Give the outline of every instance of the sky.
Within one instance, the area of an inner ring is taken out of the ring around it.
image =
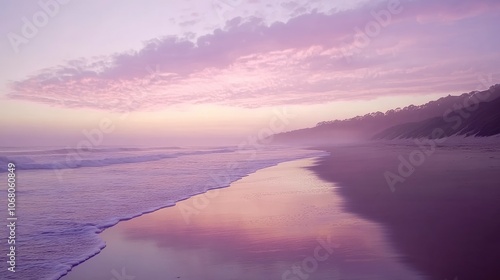
[[[347,118],[366,113],[387,110],[412,104],[419,105],[443,96],[488,88],[480,77],[489,77],[487,83],[492,85],[499,82],[500,38],[497,31],[500,24],[500,0],[449,0],[329,1],[215,0],[127,1],[67,0],[12,1],[0,0],[0,115],[0,146],[73,145],[103,123],[111,123],[112,131],[104,134],[102,145],[158,145],[237,144],[267,128],[279,132],[312,126],[321,121]]]

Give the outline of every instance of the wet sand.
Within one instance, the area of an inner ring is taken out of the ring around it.
[[[384,177],[386,170],[398,174],[397,168],[401,164],[400,155],[406,159],[419,147],[411,145],[386,145],[328,148],[332,155],[324,159],[312,169],[327,181],[335,182],[339,187],[338,192],[345,200],[346,210],[384,225],[392,243],[408,264],[417,270],[435,280],[459,280],[500,279],[500,144],[476,145],[443,145],[425,159],[404,182],[396,183],[393,193]],[[428,146],[423,149],[432,149]]]
[[[260,280],[275,279],[295,280],[300,279],[364,279],[401,280],[423,279],[418,273],[401,263],[401,259],[389,243],[384,228],[359,216],[345,211],[346,200],[339,194],[340,189],[333,183],[322,180],[310,169],[316,163],[316,159],[304,159],[280,164],[276,166],[260,170],[232,184],[228,188],[211,191],[180,202],[176,206],[167,208],[127,221],[122,222],[100,234],[108,245],[101,253],[73,269],[63,280],[102,279],[129,280],[182,279],[201,280],[256,279]]]

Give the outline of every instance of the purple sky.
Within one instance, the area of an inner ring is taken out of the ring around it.
[[[399,1],[281,1],[246,0],[182,1],[70,1],[42,0],[28,4],[15,1],[3,2],[0,11],[0,33],[4,35],[0,46],[0,58],[3,62],[0,77],[0,109],[7,118],[0,119],[0,126],[13,132],[4,138],[4,143],[30,143],[28,136],[35,130],[40,132],[40,141],[67,143],[77,140],[82,129],[95,127],[101,118],[111,118],[119,127],[108,143],[124,143],[138,133],[158,142],[174,142],[209,134],[213,138],[238,139],[266,125],[277,109],[285,107],[294,112],[295,120],[289,123],[286,130],[314,125],[318,121],[349,117],[359,114],[412,104],[420,104],[440,96],[476,90],[482,85],[477,76],[489,74],[491,85],[499,80],[500,37],[497,30],[500,25],[500,1],[489,0]],[[132,112],[124,118],[122,112]]]

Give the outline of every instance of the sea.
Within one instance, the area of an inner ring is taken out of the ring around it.
[[[0,248],[1,257],[0,278],[26,280],[59,279],[77,265],[99,253],[106,245],[99,237],[99,233],[121,221],[130,219],[166,207],[173,206],[177,202],[212,189],[227,187],[233,182],[259,170],[282,162],[326,155],[322,151],[285,147],[272,146],[244,149],[233,147],[106,147],[81,150],[50,147],[26,148],[0,147],[0,200],[4,206],[0,206],[4,223],[8,225],[8,163],[14,163],[16,179],[15,224],[15,272],[8,271],[9,246],[7,242],[10,232],[7,226],[2,226]]]

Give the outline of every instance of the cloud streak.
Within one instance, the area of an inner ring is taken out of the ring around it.
[[[362,29],[373,19],[373,13],[387,8],[386,1],[349,10],[327,14],[314,12],[292,18],[285,23],[279,22],[269,25],[257,18],[235,18],[227,22],[225,28],[194,39],[173,36],[151,40],[140,50],[114,54],[109,56],[71,61],[64,65],[46,69],[30,77],[12,83],[8,97],[59,106],[97,108],[105,110],[137,110],[181,104],[221,104],[244,107],[257,107],[287,104],[313,104],[338,100],[363,99],[386,95],[446,92],[476,86],[476,75],[483,72],[499,74],[494,62],[499,60],[500,39],[493,36],[495,28],[500,22],[498,15],[500,4],[496,1],[450,1],[401,1],[402,12],[392,17],[390,22],[365,48],[356,47],[356,28]]]

